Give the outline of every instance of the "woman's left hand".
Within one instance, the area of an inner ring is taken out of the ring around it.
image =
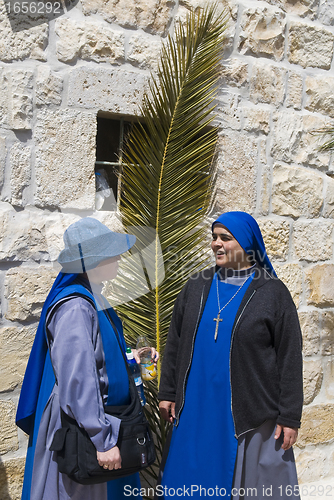
[[[298,429],[280,425],[281,424],[277,424],[275,432],[275,439],[279,438],[282,432],[283,432],[283,440],[282,449],[287,450],[296,442],[298,434]]]
[[[151,358],[154,363],[155,367],[157,364],[157,362],[159,358],[159,354],[154,347],[151,347]],[[140,358],[139,353],[137,349],[132,349],[132,351],[134,358],[139,365],[140,362]]]
[[[101,452],[97,451],[97,460],[100,466],[101,466],[105,469],[113,470],[120,469],[121,467],[121,457],[119,447],[115,446],[109,450],[105,452]]]

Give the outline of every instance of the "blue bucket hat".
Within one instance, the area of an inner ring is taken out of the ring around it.
[[[91,217],[87,217],[79,220],[68,227],[63,236],[65,247],[60,253],[58,260],[62,267],[62,272],[69,273],[82,273],[94,268],[101,262],[112,257],[123,254],[133,246],[136,240],[134,235],[123,234],[112,231],[99,221]]]

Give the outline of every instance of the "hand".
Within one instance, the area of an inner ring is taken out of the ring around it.
[[[281,424],[277,424],[275,432],[275,439],[279,438],[282,432],[283,432],[283,440],[282,449],[287,450],[296,442],[298,434],[298,429],[280,425]]]
[[[159,409],[162,417],[165,421],[172,423],[175,418],[176,418],[175,411],[175,403],[170,401],[160,401],[159,405]]]
[[[154,363],[154,366],[156,366],[159,358],[159,354],[154,347],[151,347],[151,358]],[[134,358],[138,364],[140,364],[140,360],[139,351],[136,349],[132,349],[132,351]]]
[[[115,446],[109,450],[105,452],[101,452],[97,451],[97,460],[100,466],[103,466],[104,469],[108,469],[111,470],[116,469],[120,469],[121,467],[121,457],[119,447]]]

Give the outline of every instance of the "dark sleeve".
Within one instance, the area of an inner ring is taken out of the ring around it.
[[[183,318],[185,300],[187,292],[187,284],[184,289],[180,293],[177,298],[174,307],[171,321],[168,333],[167,340],[162,362],[161,375],[158,395],[158,399],[175,402],[176,396],[176,366],[179,348],[180,346],[180,340]]]
[[[284,426],[293,427],[300,427],[300,423],[303,401],[303,379],[302,356],[302,336],[297,311],[290,294],[286,288],[285,294],[286,300],[284,301],[286,306],[284,311],[275,326],[275,346],[280,385],[279,410],[279,415],[277,419],[277,423]]]

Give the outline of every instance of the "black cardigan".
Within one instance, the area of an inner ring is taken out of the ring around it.
[[[300,427],[303,398],[302,362],[302,346],[301,333],[296,308],[289,292],[285,285],[260,267],[256,266],[255,275],[244,296],[237,313],[232,331],[230,355],[230,368],[232,400],[231,405],[236,437],[250,430],[259,427],[265,420],[274,419],[279,424],[290,427]],[[176,426],[183,408],[187,380],[191,364],[195,337],[208,295],[214,274],[218,268],[210,268],[191,277],[176,299],[162,363],[162,369],[158,399],[176,402]]]

